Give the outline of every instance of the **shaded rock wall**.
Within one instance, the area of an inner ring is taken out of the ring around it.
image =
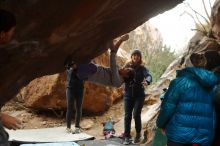
[[[83,62],[99,55],[106,50],[105,45],[107,41],[120,35],[130,31],[150,18],[175,6],[184,0],[104,0],[91,1],[89,0],[76,0],[72,1],[66,0],[45,0],[5,0],[0,2],[0,8],[6,9],[12,11],[16,16],[18,24],[14,41],[6,46],[1,46],[1,52],[0,57],[6,56],[3,61],[5,63],[0,65],[0,75],[1,79],[0,86],[0,104],[2,105],[13,97],[18,91],[20,89],[32,80],[38,77],[63,72],[64,70],[63,64],[67,56],[79,62]]]

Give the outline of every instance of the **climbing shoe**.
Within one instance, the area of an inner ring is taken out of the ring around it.
[[[129,145],[131,142],[129,137],[125,137],[123,144],[125,145]]]
[[[72,134],[77,134],[81,133],[81,131],[79,127],[76,127],[75,130],[72,131]]]

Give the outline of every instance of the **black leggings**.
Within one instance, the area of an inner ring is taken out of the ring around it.
[[[141,112],[143,107],[144,101],[145,98],[143,97],[138,97],[134,98],[130,97],[125,97],[124,102],[124,109],[125,113],[124,120],[124,131],[125,137],[130,137],[131,125],[132,116],[132,112],[133,112],[133,116],[135,123],[136,134],[137,133],[141,133],[142,126],[141,117]]]
[[[68,84],[71,86],[66,88],[67,104],[66,120],[67,124],[67,128],[71,128],[71,120],[73,115],[74,101],[75,103],[75,110],[76,114],[75,119],[75,127],[81,128],[80,127],[80,121],[82,113],[82,107],[84,92],[84,84],[83,80],[79,79],[75,76],[72,74],[69,78],[73,81]]]

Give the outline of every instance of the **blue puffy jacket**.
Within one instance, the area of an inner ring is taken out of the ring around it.
[[[177,72],[177,78],[171,82],[169,88],[166,93],[163,101],[161,105],[161,109],[157,121],[157,127],[166,129],[166,134],[168,139],[174,142],[186,144],[200,144],[204,146],[209,146],[214,138],[214,134],[216,121],[216,116],[213,99],[214,95],[214,91],[218,81],[217,77],[211,72],[200,68],[189,67]]]

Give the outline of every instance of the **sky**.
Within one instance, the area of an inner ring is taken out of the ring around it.
[[[196,14],[185,4],[187,3],[196,11],[204,16],[206,16],[202,1],[203,0],[186,0],[182,3],[178,5],[174,8],[159,15],[149,20],[152,25],[158,29],[161,33],[165,44],[171,47],[171,50],[180,51],[182,51],[187,45],[187,43],[194,34],[196,32],[191,30],[191,29],[195,29],[195,24],[193,19],[187,13],[194,14],[192,15]],[[211,13],[210,2],[212,6],[214,2],[214,0],[204,0],[209,14]],[[201,18],[200,20],[204,22],[206,22]],[[185,13],[183,12],[188,12],[186,13]]]

